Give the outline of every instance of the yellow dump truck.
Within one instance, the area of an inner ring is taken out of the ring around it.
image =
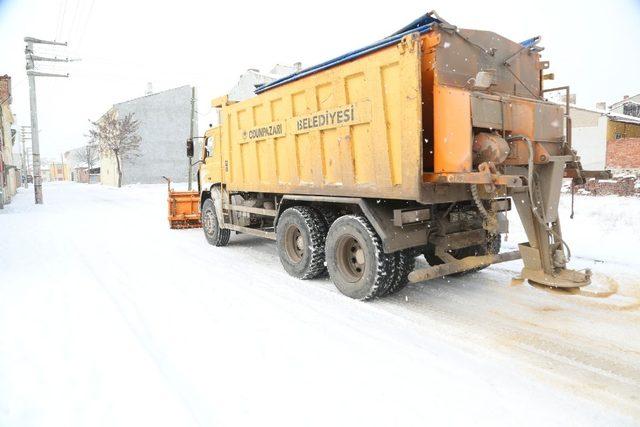
[[[206,132],[198,175],[202,225],[208,242],[219,247],[227,244],[232,231],[274,239],[284,269],[295,278],[310,279],[327,272],[338,289],[347,296],[364,300],[396,292],[407,284],[450,274],[462,274],[499,262],[523,258],[522,277],[548,286],[573,287],[589,284],[589,274],[566,269],[569,255],[561,234],[558,207],[562,178],[566,175],[580,181],[583,176],[578,157],[572,149],[565,107],[543,100],[543,73],[549,64],[540,60],[538,37],[519,44],[489,31],[459,29],[430,12],[381,41],[256,88],[256,96],[241,102],[232,102],[226,97],[214,99],[211,106],[219,110],[220,124]],[[514,252],[500,253],[500,234],[509,231],[505,214],[515,204],[529,239]],[[423,254],[431,267],[415,270],[415,257]]]

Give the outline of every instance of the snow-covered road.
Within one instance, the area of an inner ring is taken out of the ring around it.
[[[45,206],[34,206],[32,190],[23,190],[0,214],[0,426],[377,425],[640,425],[640,199],[578,197],[576,220],[564,219],[565,235],[574,252],[574,267],[589,267],[616,280],[617,292],[607,298],[559,293],[510,282],[519,268],[519,261],[502,264],[465,277],[438,280],[410,287],[391,298],[365,303],[343,297],[328,280],[299,281],[288,276],[280,266],[273,242],[235,235],[226,249],[208,246],[200,230],[169,230],[166,220],[166,186],[141,184],[120,189],[71,183],[52,183],[45,186]],[[504,247],[514,247],[523,234],[516,225]]]

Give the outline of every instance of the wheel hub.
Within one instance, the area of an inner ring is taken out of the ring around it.
[[[360,243],[352,236],[346,236],[337,244],[337,266],[345,277],[350,282],[356,282],[361,279],[364,273],[366,262],[365,253]]]
[[[305,246],[304,239],[300,230],[298,227],[292,224],[286,231],[285,236],[285,246],[287,254],[292,261],[296,263],[300,262],[304,255],[305,250]]]
[[[203,226],[205,230],[208,234],[212,234],[214,230],[214,224],[215,218],[212,210],[205,210],[203,214]]]

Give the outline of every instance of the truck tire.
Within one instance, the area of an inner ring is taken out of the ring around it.
[[[323,219],[317,211],[307,206],[295,206],[285,210],[278,221],[276,233],[276,242],[280,260],[284,268],[291,276],[301,279],[311,279],[317,277],[325,272],[325,243],[327,228]]]
[[[333,223],[337,219],[341,216],[338,212],[338,210],[331,207],[321,205],[319,206],[313,206],[321,215],[326,224],[327,230],[330,228]]]
[[[331,279],[340,292],[354,299],[368,300],[383,294],[391,283],[394,266],[394,255],[384,253],[380,238],[365,217],[357,215],[346,215],[337,219],[330,228],[327,237],[326,246],[327,268]]]
[[[201,214],[201,220],[205,236],[209,244],[216,246],[225,246],[228,244],[230,237],[230,230],[221,228],[215,208],[214,202],[211,198],[207,198],[203,204]]]
[[[501,244],[501,236],[498,234],[488,237],[487,245],[475,245],[450,251],[451,255],[458,259],[462,259],[469,256],[477,256],[491,254],[497,254],[500,252]],[[433,245],[428,245],[423,252],[423,254],[426,260],[431,266],[440,265],[444,263],[435,253],[435,249]],[[487,266],[467,270],[459,273],[452,274],[452,276],[460,276],[471,273],[476,272],[488,267]]]
[[[415,251],[412,247],[411,249],[402,250],[395,253],[395,269],[394,276],[390,284],[386,290],[383,296],[394,294],[404,288],[409,283],[408,278],[409,274],[415,269],[415,262],[416,255]]]

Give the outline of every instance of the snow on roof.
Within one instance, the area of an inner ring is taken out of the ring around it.
[[[597,113],[601,115],[606,115],[610,119],[614,121],[630,123],[635,124],[640,124],[640,118],[638,117],[617,113],[612,112],[600,109],[590,107],[586,107],[574,105],[570,105],[570,108],[573,109]],[[555,104],[564,106],[565,104],[563,103],[552,101]]]
[[[576,105],[571,104],[569,108],[573,109],[591,112],[598,113],[602,115],[605,115],[609,113],[605,110],[591,107],[580,106]],[[566,103],[554,102],[554,103],[564,106],[565,104]]]
[[[612,109],[630,102],[636,103],[637,104],[638,102],[633,101],[633,98],[640,97],[640,93],[637,94],[621,100],[611,105],[610,108],[612,108]]]
[[[640,118],[638,117],[622,114],[610,112],[607,115],[611,120],[619,122],[623,122],[627,123],[636,124],[640,125]]]
[[[146,98],[161,94],[168,92],[177,90],[182,89],[186,87],[192,87],[189,85],[183,85],[181,86],[172,88],[161,91],[156,92],[149,94],[133,98],[113,104],[114,107],[118,105],[126,103],[132,101],[144,98]]]

